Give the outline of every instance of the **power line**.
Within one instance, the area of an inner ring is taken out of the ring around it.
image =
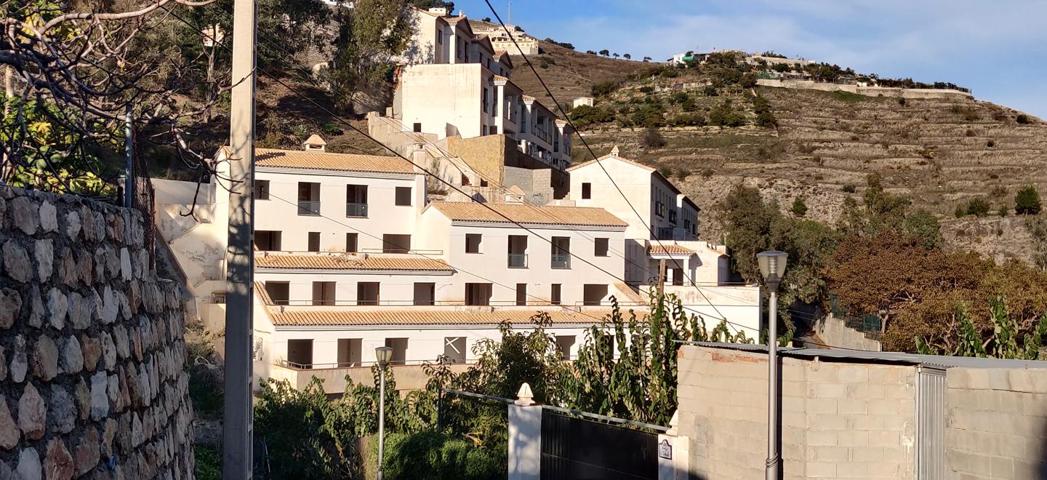
[[[310,98],[298,92],[291,86],[265,69],[255,67],[272,80],[285,88],[295,96],[310,103],[335,119],[340,121],[347,126],[401,159],[447,186],[465,196],[475,203],[494,213],[502,218],[555,247],[552,241],[509,217],[487,204],[476,200],[465,191],[406,157],[360,129],[344,118]],[[624,279],[589,261],[567,250],[567,254],[623,283],[628,283]],[[173,16],[189,26],[195,28],[191,23],[172,11],[168,10]],[[719,316],[719,320],[727,321],[717,307],[707,300]],[[223,42],[210,38],[232,54],[231,49]]]
[[[525,61],[558,110],[574,131],[579,133],[578,137],[592,157],[633,212],[658,244],[663,251],[668,251],[657,237],[651,226],[646,223],[642,216],[601,162],[600,158],[594,152],[573,122],[566,113],[546,83],[518,43],[489,0],[484,0],[487,5]],[[714,309],[721,318],[726,320],[724,316],[691,278],[692,285]]]

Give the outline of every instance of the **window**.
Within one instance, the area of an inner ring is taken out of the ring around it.
[[[345,251],[348,253],[354,253],[358,252],[358,233],[346,233],[346,244]]]
[[[404,234],[383,234],[383,253],[408,253],[411,248],[411,236]]]
[[[408,338],[385,338],[385,346],[393,349],[390,363],[396,365],[402,365],[406,363],[406,354],[408,346]]]
[[[561,305],[561,284],[551,284],[550,299],[550,303],[553,305]]]
[[[422,123],[416,122],[414,123],[413,124],[413,132],[417,133],[421,133],[422,131]]]
[[[471,183],[468,177],[464,174],[462,174],[461,177],[461,185],[463,186],[467,186],[471,185]]]
[[[684,271],[682,267],[677,267],[672,269],[672,284],[676,286],[682,286],[684,279]]]
[[[308,251],[313,252],[320,252],[320,232],[308,232]]]
[[[609,250],[609,238],[594,238],[594,255],[598,257],[607,257]]]
[[[282,233],[279,231],[254,231],[254,239],[255,249],[261,251],[277,251],[281,250],[281,239]]]
[[[371,306],[375,306],[379,305],[380,299],[380,284],[377,282],[359,282],[357,285],[357,305]]]
[[[488,104],[488,90],[485,86],[483,89],[482,96],[482,109],[484,113],[487,113],[489,109]]]
[[[527,283],[517,283],[516,286],[516,306],[527,306]]]
[[[551,237],[551,268],[556,269],[570,269],[570,237]]]
[[[270,180],[254,180],[254,191],[253,195],[255,200],[269,200],[270,184]]]
[[[527,268],[527,236],[519,235],[510,235],[508,238],[508,268]]]
[[[557,335],[555,338],[557,349],[563,360],[571,360],[571,350],[576,341],[576,337],[572,335]]]
[[[487,187],[488,185],[488,181],[485,179],[481,179],[480,182],[480,186],[483,187]]]
[[[298,215],[316,216],[320,215],[320,183],[298,182]]]
[[[412,187],[395,187],[395,206],[412,206]]]
[[[450,363],[455,364],[465,363],[466,359],[466,337],[444,337],[444,355]]]
[[[346,217],[367,217],[368,213],[368,191],[366,185],[346,185]]]
[[[601,305],[602,300],[608,295],[608,286],[605,284],[585,284],[583,287],[583,304],[587,306],[596,306]]]
[[[313,339],[289,339],[287,343],[287,361],[289,365],[294,368],[298,368],[311,369],[313,361]]]
[[[488,132],[489,130],[489,135],[494,135],[498,134],[498,131],[497,126],[491,125],[493,126],[489,126]]]
[[[361,366],[362,350],[362,340],[358,338],[343,338],[338,340],[337,351],[337,358],[338,368],[357,367]]]
[[[419,282],[414,283],[413,300],[413,305],[418,306],[430,306],[435,304],[435,283]]]
[[[591,183],[587,182],[585,182],[581,184],[582,194],[581,192],[582,199],[591,199]]]
[[[335,292],[336,282],[327,281],[323,282],[312,282],[312,305],[317,306],[331,306],[335,305]]]
[[[480,253],[480,247],[482,239],[482,234],[466,234],[466,243],[465,252],[468,253],[476,254]]]
[[[264,286],[265,290],[274,305],[289,305],[289,282],[283,282],[265,281]]]
[[[469,306],[486,306],[490,305],[490,301],[492,294],[492,284],[488,283],[465,283],[465,304]]]

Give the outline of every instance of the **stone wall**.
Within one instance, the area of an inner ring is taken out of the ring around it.
[[[880,342],[869,338],[862,332],[852,328],[848,327],[844,321],[831,314],[817,322],[816,330],[822,341],[837,348],[845,348],[869,351],[881,351],[881,346]]]
[[[786,357],[782,359],[782,472],[785,479],[816,478],[851,478],[880,479],[915,478],[915,366],[875,365],[812,361]],[[690,463],[694,477],[709,480],[763,477],[766,454],[768,366],[765,353],[685,346],[679,350],[679,435],[690,437]]]
[[[856,84],[842,84],[822,82],[817,82],[812,80],[776,79],[757,79],[757,85],[768,87],[794,89],[815,90],[831,92],[836,91],[841,91],[865,96],[919,99],[973,99],[973,95],[967,92],[951,89],[924,89],[870,86],[860,86]]]
[[[0,187],[0,392],[0,478],[47,479],[91,478],[166,479],[192,478],[191,411],[185,362],[183,290],[178,284],[157,277],[144,244],[144,221],[138,212],[70,196],[60,196]]]
[[[947,371],[946,410],[946,477],[970,479],[1047,479],[1047,369],[980,369],[952,368]]]

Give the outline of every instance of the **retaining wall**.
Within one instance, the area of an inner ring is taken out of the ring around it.
[[[138,212],[70,196],[61,196],[0,187],[0,387],[0,478],[47,479],[91,478],[164,479],[193,478],[192,415],[185,362],[183,291],[179,284],[156,277],[144,244],[144,220]]]

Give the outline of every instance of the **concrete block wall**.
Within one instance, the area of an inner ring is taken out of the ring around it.
[[[881,351],[881,342],[866,337],[864,333],[855,329],[848,327],[842,319],[839,319],[831,314],[817,323],[817,333],[825,343],[838,347],[869,351]]]
[[[0,422],[0,479],[70,479],[75,478],[180,479],[193,477],[192,420],[185,361],[183,296],[180,285],[156,277],[144,244],[145,223],[140,213],[78,198],[0,187]]]
[[[947,371],[946,410],[946,462],[948,478],[967,479],[1047,479],[1047,369],[988,369],[952,368]]]
[[[876,479],[915,478],[915,368],[909,366],[850,364],[782,358],[782,449],[784,478],[853,478]],[[766,458],[767,374],[766,354],[685,345],[679,352],[679,395],[680,435],[689,436],[692,474],[706,480],[762,477]]]

